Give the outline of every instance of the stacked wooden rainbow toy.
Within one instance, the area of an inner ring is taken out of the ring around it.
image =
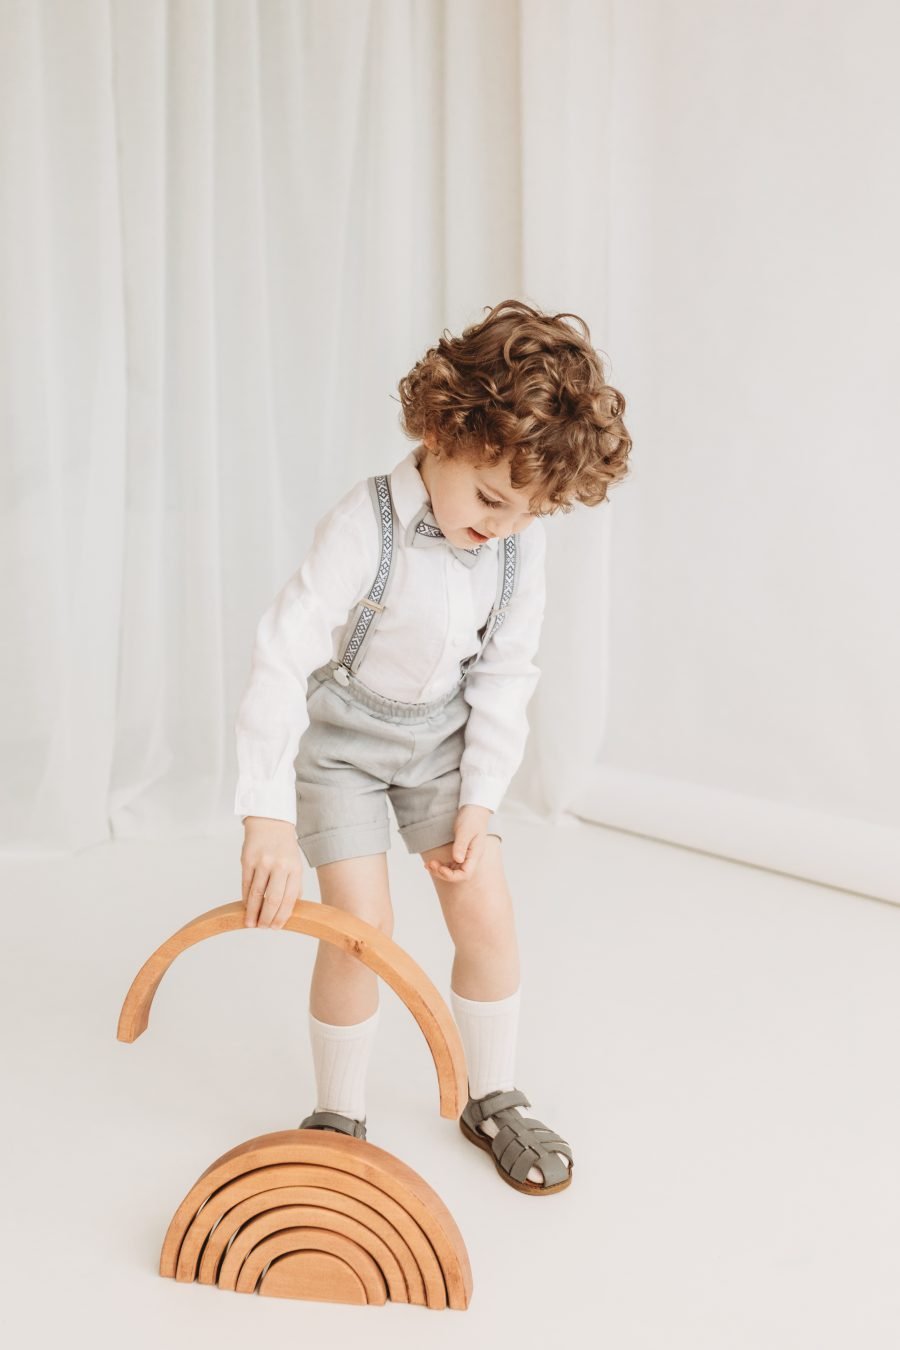
[[[411,1303],[434,1308],[466,1309],[472,1294],[472,1277],[467,1252],[457,1225],[441,1199],[419,1175],[393,1155],[367,1142],[328,1131],[289,1129],[254,1137],[223,1154],[204,1171],[176,1210],[164,1239],[159,1274],[181,1281],[207,1283],[238,1292],[359,1304]],[[427,1040],[437,1071],[441,1116],[457,1120],[468,1097],[464,1053],[455,1022],[432,982],[406,952],[372,926],[330,906],[299,900],[284,929],[331,942],[361,961],[389,984],[410,1010]],[[153,996],[167,969],[181,952],[203,939],[244,928],[244,905],[239,901],[213,909],[184,926],[157,949],[136,975],[119,1015],[118,1039],[131,1044],[147,1028]]]

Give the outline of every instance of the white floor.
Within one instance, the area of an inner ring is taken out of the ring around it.
[[[313,1103],[304,1011],[315,944],[294,934],[251,929],[202,944],[178,958],[159,988],[148,1031],[131,1047],[115,1040],[118,1010],[138,966],[163,939],[195,915],[240,895],[239,834],[170,843],[118,843],[65,859],[0,861],[4,891],[5,1303],[6,1343],[17,1346],[296,1347],[364,1337],[370,1346],[542,1346],[572,1335],[615,1350],[889,1350],[900,1344],[900,909],[569,819],[563,827],[505,824],[507,872],[517,901],[524,970],[519,1082],[537,1114],[571,1140],[577,1161],[572,1187],[540,1201],[514,1192],[438,1110],[432,1060],[410,1016],[387,987],[378,1053],[369,1091],[369,1136],[420,1172],[450,1206],[468,1245],[476,1284],[469,1311],[440,1313],[402,1306],[368,1309],[242,1296],[159,1278],[158,1253],[170,1216],[195,1179],[218,1155],[253,1135],[295,1126]],[[444,991],[451,953],[431,884],[395,836],[391,862],[398,937]],[[319,894],[311,872],[306,897]]]

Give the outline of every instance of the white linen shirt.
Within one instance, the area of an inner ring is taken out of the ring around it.
[[[311,550],[263,615],[257,628],[249,682],[241,699],[235,723],[238,771],[234,813],[283,819],[296,825],[295,761],[301,736],[309,724],[306,700],[309,673],[344,654],[341,641],[357,602],[369,594],[381,556],[381,528],[375,516],[367,478],[361,480],[316,525]],[[448,692],[459,681],[459,662],[479,650],[478,629],[484,626],[497,595],[499,539],[483,543],[476,565],[468,567],[441,541],[427,548],[407,543],[408,527],[429,496],[417,465],[418,446],[396,465],[389,478],[399,529],[395,532],[392,574],[385,607],[367,641],[357,674],[365,685],[386,697],[407,702],[428,702]],[[468,672],[463,694],[471,709],[465,729],[459,805],[478,804],[496,811],[523,756],[529,728],[525,710],[541,674],[533,659],[538,646],[545,604],[545,525],[537,518],[519,534],[518,581],[505,618]]]

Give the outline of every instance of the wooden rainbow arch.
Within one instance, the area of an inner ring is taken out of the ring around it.
[[[466,1309],[472,1293],[472,1274],[463,1238],[447,1207],[422,1178],[390,1153],[353,1137],[312,1130],[287,1130],[256,1137],[224,1154],[201,1175],[173,1216],[161,1252],[160,1274],[187,1282],[196,1280],[238,1292],[363,1304],[412,1303],[435,1309]]]
[[[418,964],[399,946],[373,926],[337,908],[320,903],[299,900],[283,930],[304,934],[333,944],[361,961],[392,988],[414,1017],[427,1042],[437,1071],[441,1115],[446,1118],[459,1118],[468,1097],[464,1049],[455,1022],[438,991]],[[152,1001],[162,978],[178,955],[198,942],[227,932],[244,931],[244,905],[239,900],[211,909],[183,926],[157,948],[136,974],[122,1006],[116,1035],[120,1041],[132,1043],[147,1029]]]

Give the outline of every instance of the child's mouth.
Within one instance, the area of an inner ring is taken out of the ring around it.
[[[478,543],[483,543],[487,541],[487,536],[482,535],[469,526],[469,532],[473,539]]]

